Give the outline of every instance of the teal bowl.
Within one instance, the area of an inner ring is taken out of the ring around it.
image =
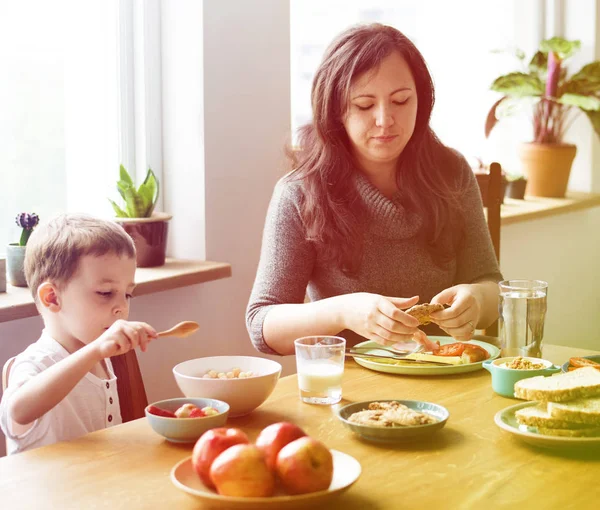
[[[229,405],[225,402],[216,399],[206,398],[182,397],[184,398],[175,398],[158,401],[151,404],[145,409],[145,415],[152,429],[169,441],[177,443],[193,443],[206,431],[213,428],[224,426],[227,420],[229,411]],[[216,409],[220,413],[215,415],[195,418],[174,418],[158,416],[148,412],[148,407],[153,405],[162,409],[174,412],[185,403],[192,404],[199,408],[210,406]]]
[[[532,362],[532,363],[543,364],[544,368],[532,369],[514,369],[508,368],[504,365],[509,363],[517,357],[504,357],[493,360],[487,360],[483,362],[483,368],[489,371],[492,377],[492,387],[495,392],[505,397],[514,398],[514,386],[517,381],[537,376],[546,376],[560,371],[561,367],[553,365],[550,361],[538,358],[528,357],[523,358]]]

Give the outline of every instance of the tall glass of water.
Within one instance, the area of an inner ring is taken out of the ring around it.
[[[500,292],[499,309],[499,334],[502,356],[524,356],[542,358],[542,343],[547,305],[547,292],[548,286],[547,282],[536,280],[507,280],[499,283]]]
[[[295,340],[295,347],[298,382],[301,400],[306,403],[317,404],[336,404],[342,399],[342,377],[344,368],[345,348],[345,338],[333,336],[308,336]]]

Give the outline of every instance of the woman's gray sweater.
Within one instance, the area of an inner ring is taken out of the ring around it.
[[[354,292],[366,292],[395,297],[420,296],[420,302],[427,302],[441,291],[456,284],[487,280],[498,281],[502,279],[485,220],[479,187],[471,169],[465,162],[461,177],[463,191],[461,200],[465,222],[465,239],[455,257],[444,269],[435,264],[418,232],[422,223],[422,218],[406,211],[397,195],[389,199],[370,183],[364,175],[356,172],[354,180],[369,217],[364,242],[362,263],[357,273],[349,276],[334,264],[323,260],[312,242],[306,240],[306,233],[300,213],[302,182],[283,178],[276,184],[267,214],[258,269],[246,313],[247,328],[256,350],[270,354],[279,354],[266,344],[263,334],[263,322],[271,307],[280,304],[303,303],[307,292],[311,301]],[[339,332],[352,344],[366,339],[350,331]],[[445,334],[436,326],[424,330],[429,334]]]

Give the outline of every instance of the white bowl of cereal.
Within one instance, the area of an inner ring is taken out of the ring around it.
[[[273,391],[280,376],[282,368],[279,363],[265,358],[246,356],[217,356],[193,359],[180,363],[173,368],[173,373],[178,386],[186,397],[201,397],[222,400],[230,405],[229,417],[243,416],[250,413],[264,402]]]

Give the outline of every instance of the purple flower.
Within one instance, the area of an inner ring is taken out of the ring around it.
[[[39,216],[34,213],[28,214],[30,213],[21,213],[16,216],[16,224],[24,229],[28,230],[32,230],[39,222]]]
[[[21,235],[20,240],[18,244],[21,246],[25,246],[34,228],[39,222],[39,216],[34,213],[21,213],[16,216],[16,224],[23,229]]]

